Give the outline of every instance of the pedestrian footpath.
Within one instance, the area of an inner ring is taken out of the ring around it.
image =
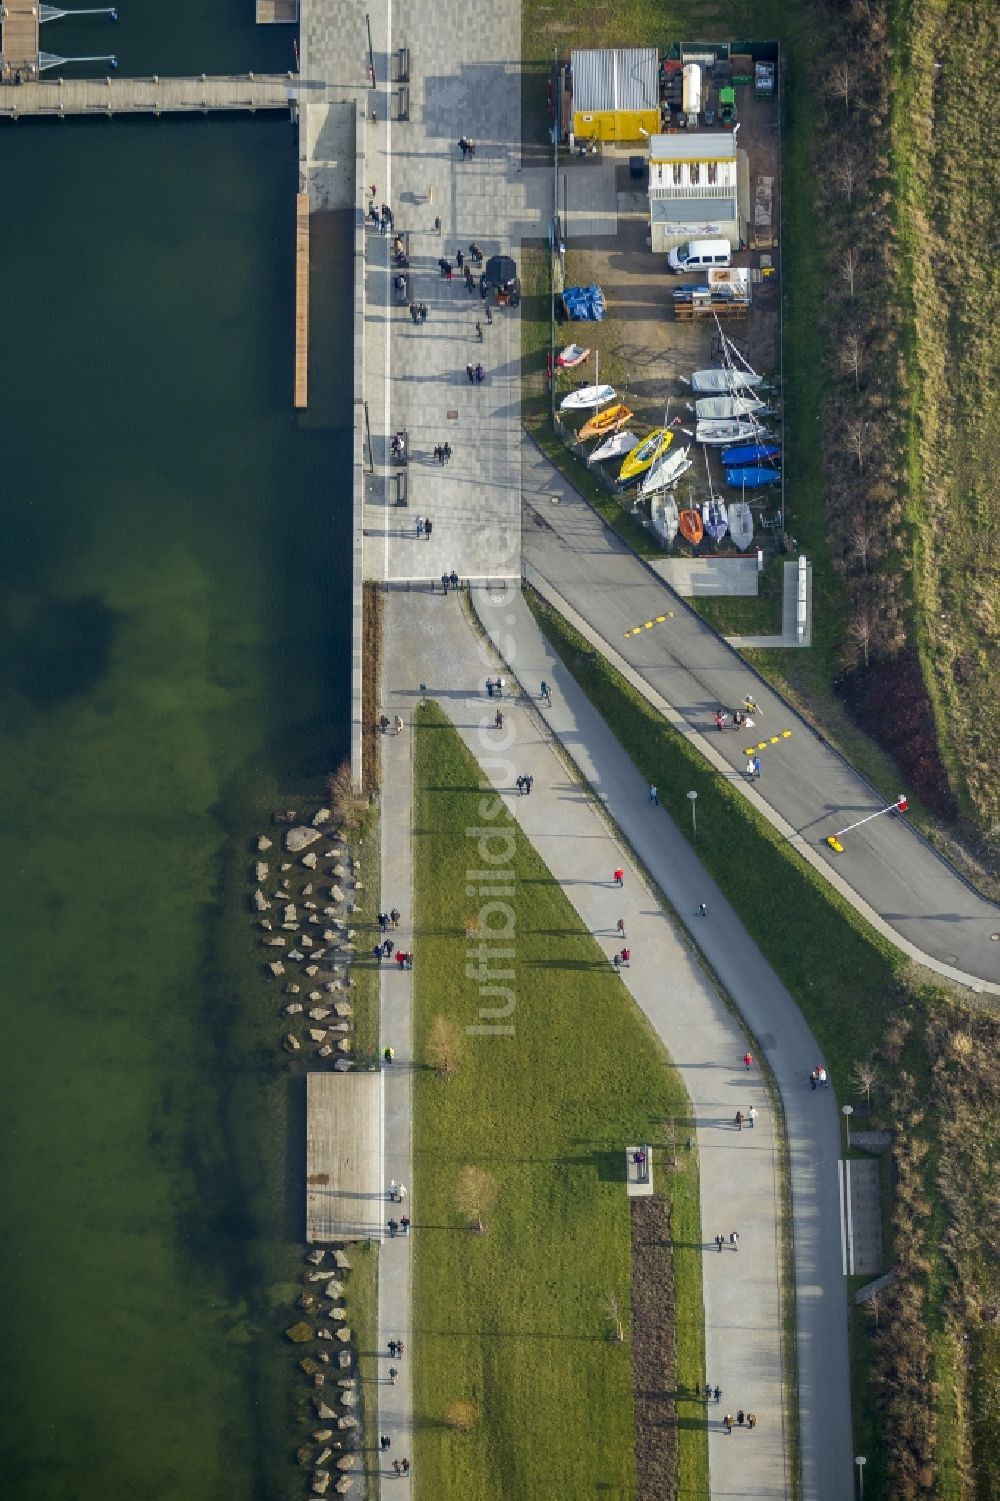
[[[725,1006],[688,936],[662,909],[627,850],[620,847],[588,796],[565,769],[542,717],[559,729],[637,848],[651,825],[649,787],[604,730],[602,738],[575,691],[546,651],[518,592],[510,592],[492,609],[476,591],[489,626],[504,634],[511,671],[535,692],[526,706],[513,684],[504,692],[507,733],[519,774],[534,778],[527,797],[510,780],[509,806],[609,958],[627,947],[631,959],[618,972],[668,1048],[692,1099],[701,1176],[707,1364],[705,1375],[714,1395],[705,1405],[713,1495],[787,1496],[791,1487],[784,1411],[778,1241],[779,1185],[775,1121],[758,1073],[743,1060],[756,1046]],[[385,623],[387,713],[412,704],[422,682],[452,718],[473,754],[482,759],[494,733],[495,710],[484,681],[497,664],[468,625],[457,599],[412,595],[388,598]],[[808,1337],[827,1334],[821,1402],[816,1389],[804,1390],[802,1420],[819,1458],[807,1467],[803,1496],[839,1501],[850,1481],[850,1434],[844,1288],[838,1262],[832,1276],[820,1253],[826,1241],[811,1232],[804,1236]],[[775,981],[718,892],[693,860],[684,865],[683,918],[708,950],[716,933],[749,988],[758,989],[769,1053],[780,1050],[767,1029],[781,1018],[773,1016]],[[838,1136],[833,1099],[815,1100],[807,1084],[815,1046],[790,998],[784,998],[796,1024],[793,1047],[803,1049],[802,1088],[809,1105],[820,1107],[803,1121],[803,1151],[815,1162],[819,1151],[832,1151],[828,1177],[834,1183]],[[665,889],[676,885],[672,870],[683,842],[660,810],[642,860]],[[823,1193],[815,1192],[805,1207],[837,1236],[836,1202],[828,1220]],[[757,1415],[757,1426],[727,1433],[722,1418],[740,1407]],[[737,1128],[736,1111],[757,1110],[754,1127]],[[541,703],[541,680],[552,685],[551,704]],[[695,915],[702,898],[709,909],[704,920]],[[724,1236],[724,1251],[716,1251],[715,1236]]]

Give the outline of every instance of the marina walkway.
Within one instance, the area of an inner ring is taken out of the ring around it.
[[[0,118],[18,119],[90,116],[185,114],[243,111],[288,110],[294,113],[301,84],[298,74],[264,75],[131,78],[113,76],[101,79],[47,78],[0,89]]]
[[[621,977],[672,1056],[692,1100],[700,1161],[707,1361],[705,1379],[722,1387],[722,1402],[705,1406],[713,1496],[785,1497],[792,1494],[784,1403],[778,1243],[780,1195],[775,1124],[756,1068],[748,1076],[741,1061],[749,1043],[698,955],[700,948],[738,1001],[778,1077],[792,1146],[804,1495],[810,1501],[839,1501],[851,1492],[851,1444],[844,1279],[841,1270],[837,1181],[838,1120],[833,1092],[816,1097],[806,1082],[818,1049],[800,1014],[665,813],[650,810],[646,785],[617,742],[550,656],[519,593],[476,591],[476,604],[491,631],[503,640],[510,670],[533,692],[543,677],[555,686],[553,705],[542,712],[514,692],[505,702],[505,733],[518,769],[536,776],[530,800],[511,795],[509,806],[579,914],[610,957],[616,945],[615,920],[624,915],[634,960]],[[393,593],[387,599],[384,653],[387,711],[409,722],[421,680],[452,719],[471,752],[482,759],[490,744],[494,707],[486,698],[482,681],[497,663],[474,633],[454,596]],[[583,789],[553,750],[554,730],[681,917],[679,923],[664,910]],[[720,1419],[739,1405],[760,1415],[755,1434],[726,1435]],[[409,752],[406,731],[391,743],[387,794]],[[754,1104],[759,1112],[755,1131],[735,1129],[735,1112]],[[715,1235],[739,1231],[739,1251],[715,1249]],[[626,869],[625,887],[611,892],[609,873],[620,864]],[[402,844],[401,808],[393,801],[393,833]],[[692,910],[701,898],[709,904],[709,919],[697,919]],[[419,1236],[418,1202],[412,1211]]]

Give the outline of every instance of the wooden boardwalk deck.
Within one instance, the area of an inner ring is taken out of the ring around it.
[[[309,293],[309,279],[310,211],[308,194],[300,193],[296,195],[296,281],[294,406],[298,409],[306,408],[308,400]]]
[[[383,1238],[388,1215],[382,1161],[382,1076],[380,1072],[314,1072],[307,1075],[306,1239],[309,1244]]]
[[[2,76],[4,80],[11,79],[18,70],[27,78],[37,77],[39,50],[39,20],[37,0],[4,0],[0,13],[3,21],[0,25],[2,64]]]
[[[299,16],[299,5],[298,0],[256,0],[256,18],[257,24],[294,24],[298,22]]]
[[[42,79],[0,89],[0,118],[16,119],[133,114],[198,113],[287,109],[295,112],[300,80],[298,74],[224,76],[82,79]]]

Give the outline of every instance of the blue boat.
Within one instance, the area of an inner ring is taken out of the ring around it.
[[[733,446],[724,448],[721,457],[724,466],[735,466],[754,465],[780,456],[781,448],[779,444],[766,442],[760,442]]]
[[[755,466],[753,467],[738,467],[725,469],[725,479],[728,486],[743,489],[763,488],[780,480],[780,472],[772,468]]]

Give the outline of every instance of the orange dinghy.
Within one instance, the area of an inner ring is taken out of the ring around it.
[[[622,403],[617,403],[595,413],[582,425],[577,434],[578,439],[587,439],[592,437],[605,436],[623,427],[635,414]]]
[[[699,544],[703,538],[704,533],[702,517],[697,510],[685,509],[679,512],[679,529],[683,537],[693,545]]]

